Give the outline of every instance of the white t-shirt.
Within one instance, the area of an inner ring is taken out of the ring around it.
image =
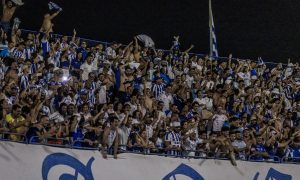
[[[112,58],[116,58],[116,53],[114,49],[111,48],[113,47],[108,47],[106,50],[106,52],[107,56],[111,56]]]
[[[153,136],[153,126],[151,125],[146,125],[147,138],[149,139],[150,138]]]
[[[93,64],[91,63],[90,65],[86,63],[82,64],[80,67],[80,69],[83,70],[82,76],[82,80],[84,80],[84,81],[88,79],[88,76],[91,71],[92,73],[93,68]]]
[[[192,140],[188,137],[185,142],[184,145],[185,149],[188,150],[196,150],[197,145],[203,142],[203,140],[199,138],[197,138],[194,140]]]
[[[215,114],[212,119],[213,119],[213,131],[221,131],[222,128],[224,124],[224,122],[228,120],[227,116],[223,114],[219,115],[221,114]]]
[[[210,90],[212,90],[214,86],[215,82],[211,80],[212,81],[208,81],[206,84],[206,88]]]
[[[122,150],[126,150],[126,146],[128,141],[128,138],[130,134],[131,128],[129,128],[125,126],[120,126],[122,127],[118,128],[119,142],[120,145],[122,145],[121,148]],[[124,144],[124,148],[123,146]]]
[[[159,100],[164,102],[164,106],[163,110],[166,111],[170,109],[170,103],[174,104],[172,103],[174,103],[173,96],[170,94],[167,95],[164,91],[161,95],[160,93],[159,99],[158,97]]]
[[[192,76],[187,75],[186,78],[186,82],[189,88],[191,88],[192,84],[194,81],[194,77]]]
[[[245,148],[246,147],[246,143],[242,140],[234,140],[236,141],[232,142],[232,146],[237,147],[239,149]]]
[[[104,85],[105,86],[100,86],[99,89],[98,98],[99,104],[106,104],[107,103],[106,92],[106,86]]]
[[[203,104],[208,110],[212,110],[213,106],[213,99],[208,97],[205,97],[200,99],[198,98],[197,97],[194,101],[195,103],[195,101],[199,103],[199,104]]]

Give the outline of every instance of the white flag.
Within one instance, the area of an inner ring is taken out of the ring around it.
[[[148,36],[143,34],[141,34],[137,36],[137,39],[144,43],[144,46],[147,47],[154,47],[155,44],[151,37]]]

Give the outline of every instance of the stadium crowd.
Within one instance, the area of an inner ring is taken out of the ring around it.
[[[194,45],[185,51],[180,50],[179,37],[175,37],[170,52],[147,47],[136,37],[127,46],[114,42],[107,47],[102,44],[93,45],[77,37],[74,29],[72,37],[64,36],[60,37],[52,34],[52,19],[60,13],[60,8],[56,13],[45,15],[42,27],[38,33],[24,33],[16,26],[10,27],[6,26],[11,17],[4,24],[1,20],[0,99],[0,133],[17,133],[1,136],[16,141],[22,140],[18,134],[24,134],[29,142],[46,142],[52,144],[61,144],[72,141],[76,147],[101,147],[103,156],[113,152],[116,159],[117,152],[128,151],[162,153],[173,155],[208,157],[236,157],[242,159],[250,157],[255,160],[272,159],[285,157],[300,161],[300,68],[298,64],[290,62],[286,65],[278,64],[276,66],[266,65],[262,60],[256,61],[233,59],[231,54],[226,60],[189,54]]]

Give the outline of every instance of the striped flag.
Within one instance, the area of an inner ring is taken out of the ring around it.
[[[218,57],[217,43],[216,38],[214,22],[213,17],[211,2],[211,0],[209,0],[209,20],[210,36],[210,56],[217,57]]]
[[[62,8],[58,5],[52,2],[49,2],[48,4],[49,10],[62,10]]]

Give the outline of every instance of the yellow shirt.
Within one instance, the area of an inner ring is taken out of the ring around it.
[[[6,115],[5,120],[6,118],[6,122],[10,124],[15,123],[21,122],[25,120],[26,119],[22,116],[20,116],[15,119],[13,118],[11,114],[7,114],[9,115]]]
[[[8,124],[18,123],[23,121],[26,119],[22,116],[18,116],[15,120],[10,113],[9,115],[8,113],[8,115],[6,115],[5,119]],[[11,129],[13,133],[18,133],[23,134],[25,131],[26,127],[22,126],[19,126],[21,127]],[[21,140],[21,136],[15,135],[10,135],[10,138],[15,141],[19,141]]]

